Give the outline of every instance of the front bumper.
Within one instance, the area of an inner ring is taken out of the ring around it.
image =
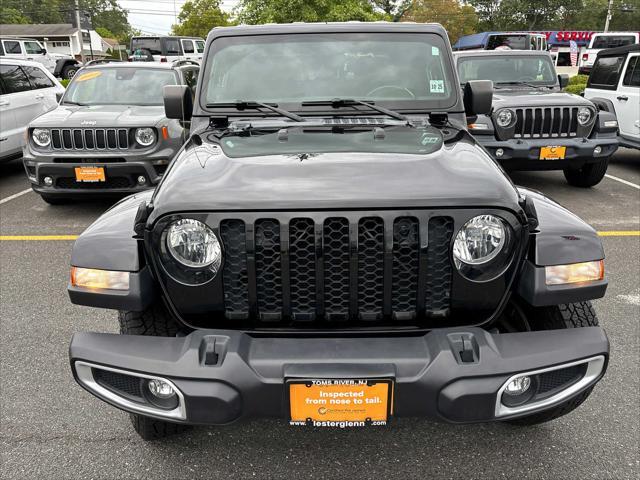
[[[559,137],[539,139],[512,139],[501,141],[496,139],[492,136],[482,135],[477,135],[476,139],[506,170],[554,170],[568,168],[579,168],[588,163],[596,162],[613,154],[618,149],[618,141],[614,134],[607,136],[597,136],[593,138],[567,138]],[[566,147],[564,160],[540,160],[540,151],[542,147],[561,146]],[[601,151],[598,155],[593,152],[596,147],[600,147]],[[503,155],[498,157],[496,153],[498,149],[502,149]]]
[[[121,409],[170,421],[193,424],[225,424],[241,418],[256,417],[287,417],[286,379],[350,379],[389,378],[394,380],[393,415],[427,417],[455,423],[472,423],[512,418],[548,409],[580,393],[598,381],[605,372],[610,346],[604,331],[600,327],[504,334],[491,334],[479,328],[468,328],[435,330],[421,336],[363,337],[265,337],[237,331],[198,330],[185,337],[170,338],[92,333],[78,333],[73,336],[70,347],[71,368],[78,383],[97,397]],[[584,376],[558,393],[541,401],[535,400],[515,409],[505,408],[500,399],[505,385],[515,375],[549,369],[564,369],[575,362],[585,365]],[[163,410],[122,397],[95,381],[96,372],[102,369],[141,378],[160,378],[168,381],[178,390],[179,406],[170,411]]]

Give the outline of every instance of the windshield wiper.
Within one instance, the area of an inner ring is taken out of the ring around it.
[[[63,104],[68,105],[85,106],[89,105],[87,104],[73,101],[65,100],[63,103]]]
[[[365,106],[373,110],[399,120],[406,121],[410,126],[410,123],[407,117],[395,111],[367,102],[361,100],[353,99],[333,98],[335,99],[330,100],[310,101],[302,102],[301,106],[330,106],[333,108],[338,108],[359,105]]]
[[[549,88],[553,86],[547,85],[537,85],[522,81],[511,81],[509,82],[495,82],[496,85],[522,85],[531,87],[536,88]]]
[[[238,110],[253,109],[258,109],[265,108],[297,122],[302,122],[306,120],[304,118],[296,114],[280,108],[279,109],[277,104],[269,104],[251,100],[238,100],[234,102],[214,103],[205,105],[208,108],[228,108],[233,107]]]

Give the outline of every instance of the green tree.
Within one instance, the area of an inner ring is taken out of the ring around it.
[[[617,0],[613,2],[612,15],[610,26],[610,30],[621,31],[638,31],[640,28],[640,0]]]
[[[395,21],[399,21],[411,6],[413,2],[412,0],[370,0],[374,7],[384,12],[387,16]]]
[[[374,21],[388,18],[385,14],[375,10],[373,4],[366,0],[241,0],[237,10],[239,23],[249,24],[279,23],[302,22],[332,22],[357,20],[362,21]]]
[[[5,8],[3,5],[0,9],[0,24],[29,24],[29,19],[23,15],[20,11],[14,8]]]
[[[478,18],[473,7],[469,5],[462,5],[456,0],[414,0],[411,6],[403,15],[402,20],[421,22],[433,22],[442,24],[448,33],[451,43],[454,43],[461,36],[477,32]]]
[[[232,23],[229,15],[221,10],[219,0],[188,0],[182,7],[178,18],[180,23],[172,26],[172,33],[176,35],[191,36],[206,38],[210,30],[216,26],[224,26],[231,25]]]
[[[109,30],[103,27],[98,27],[94,30],[103,38],[116,38],[116,36]]]

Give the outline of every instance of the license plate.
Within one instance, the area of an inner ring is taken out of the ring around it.
[[[104,167],[75,167],[75,176],[77,182],[105,182],[106,180],[105,170]]]
[[[548,146],[546,147],[541,147],[540,151],[539,160],[557,160],[565,158],[566,148],[565,146]]]
[[[323,427],[356,427],[374,425],[386,425],[393,408],[393,380],[386,379],[349,380],[323,379],[319,380],[292,380],[288,382],[289,418],[291,425],[303,425]]]

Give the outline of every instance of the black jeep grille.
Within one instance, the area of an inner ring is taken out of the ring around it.
[[[55,129],[51,130],[52,142],[52,146],[54,150],[121,150],[129,148],[129,129]]]
[[[515,110],[516,116],[516,123],[514,136],[517,138],[538,138],[561,137],[573,137],[577,135],[578,126],[577,119],[578,107],[549,107],[547,108],[520,108]]]
[[[452,275],[449,253],[454,221],[446,216],[425,217],[422,221],[413,216],[386,217],[366,216],[358,218],[334,216],[325,218],[296,217],[281,221],[271,218],[260,218],[253,220],[227,219],[220,221],[219,230],[226,254],[222,275],[225,315],[229,319],[253,319],[265,325],[292,321],[298,323],[326,322],[372,324],[382,321],[410,321],[420,317],[445,316],[449,313]]]

